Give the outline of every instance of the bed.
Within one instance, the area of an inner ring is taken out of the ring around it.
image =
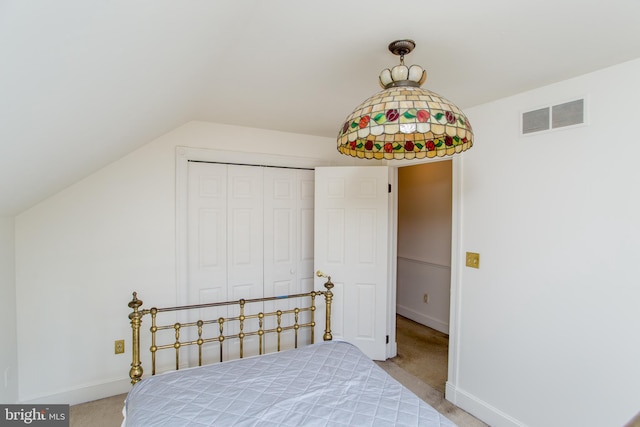
[[[151,375],[144,376],[140,353],[142,317],[148,314],[202,309],[203,305],[162,309],[139,310],[142,303],[135,294],[129,305],[134,310],[130,315],[133,334],[133,356],[130,374],[133,386],[125,401],[123,427],[154,426],[429,426],[450,427],[455,425],[386,373],[355,346],[345,341],[333,340],[330,325],[332,283],[329,277],[323,291],[289,296],[219,303],[210,308],[238,304],[243,307],[225,318],[220,317],[211,321],[179,322],[162,326],[152,316],[150,347],[153,358]],[[316,296],[324,296],[325,314],[325,329],[322,342],[314,343]],[[156,373],[156,353],[162,349],[168,349],[176,355],[175,370]],[[225,361],[223,346],[234,340],[244,349],[236,352],[237,358]],[[173,329],[173,343],[159,344],[155,335],[163,329]],[[277,335],[276,352],[268,353],[267,334]],[[311,300],[308,306],[291,308],[291,301],[281,301],[301,298]],[[212,352],[218,355],[216,363],[203,364],[203,353]],[[253,336],[258,352],[249,356],[246,339]],[[248,304],[260,302],[261,311],[251,315],[245,311]],[[186,338],[183,329],[190,323],[198,331],[195,337]],[[272,311],[264,310],[266,304],[276,301],[283,308]],[[217,334],[211,337],[203,329],[207,324],[216,326]],[[300,342],[300,329],[310,329],[306,336],[310,342]],[[189,345],[195,349],[190,356],[179,357]],[[257,329],[251,329],[247,325],[251,319],[256,320]],[[234,330],[227,325],[234,321],[240,324]],[[293,344],[292,348],[281,348],[286,341]],[[275,316],[272,328],[266,319]],[[291,324],[284,321],[287,316],[293,319]],[[283,339],[288,330],[291,340]]]

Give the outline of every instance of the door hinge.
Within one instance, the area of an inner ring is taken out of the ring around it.
[[[391,193],[392,189],[391,191],[392,187],[391,184],[388,184],[388,193]]]
[[[386,335],[386,344],[389,344],[389,335]]]

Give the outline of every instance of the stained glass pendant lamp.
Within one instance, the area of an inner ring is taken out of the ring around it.
[[[418,64],[407,67],[404,63],[404,56],[414,50],[415,42],[411,40],[399,40],[391,43],[388,49],[395,55],[400,56],[400,64],[390,70],[386,69],[381,72],[379,80],[383,90],[364,101],[348,116],[338,135],[337,146],[339,152],[359,158],[372,159],[418,159],[448,156],[468,150],[473,144],[473,133],[470,123],[462,111],[455,105],[441,96],[420,87],[426,81],[426,72]]]

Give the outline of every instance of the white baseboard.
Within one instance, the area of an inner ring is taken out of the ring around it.
[[[461,389],[457,388],[449,382],[446,383],[445,398],[450,402],[491,426],[496,427],[526,427],[525,424],[506,414],[471,394]]]
[[[446,334],[449,334],[449,325],[448,323],[416,311],[404,306],[398,304],[396,307],[396,313],[402,316],[421,324]]]
[[[62,391],[54,394],[35,397],[30,397],[19,402],[25,404],[65,404],[74,405],[126,393],[131,389],[131,380],[128,378],[124,379],[111,381],[105,383],[90,385],[78,388]]]

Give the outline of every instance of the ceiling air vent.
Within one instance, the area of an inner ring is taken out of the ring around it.
[[[584,115],[584,98],[548,107],[538,109],[526,112],[522,114],[522,134],[525,135],[570,126],[585,124]]]

